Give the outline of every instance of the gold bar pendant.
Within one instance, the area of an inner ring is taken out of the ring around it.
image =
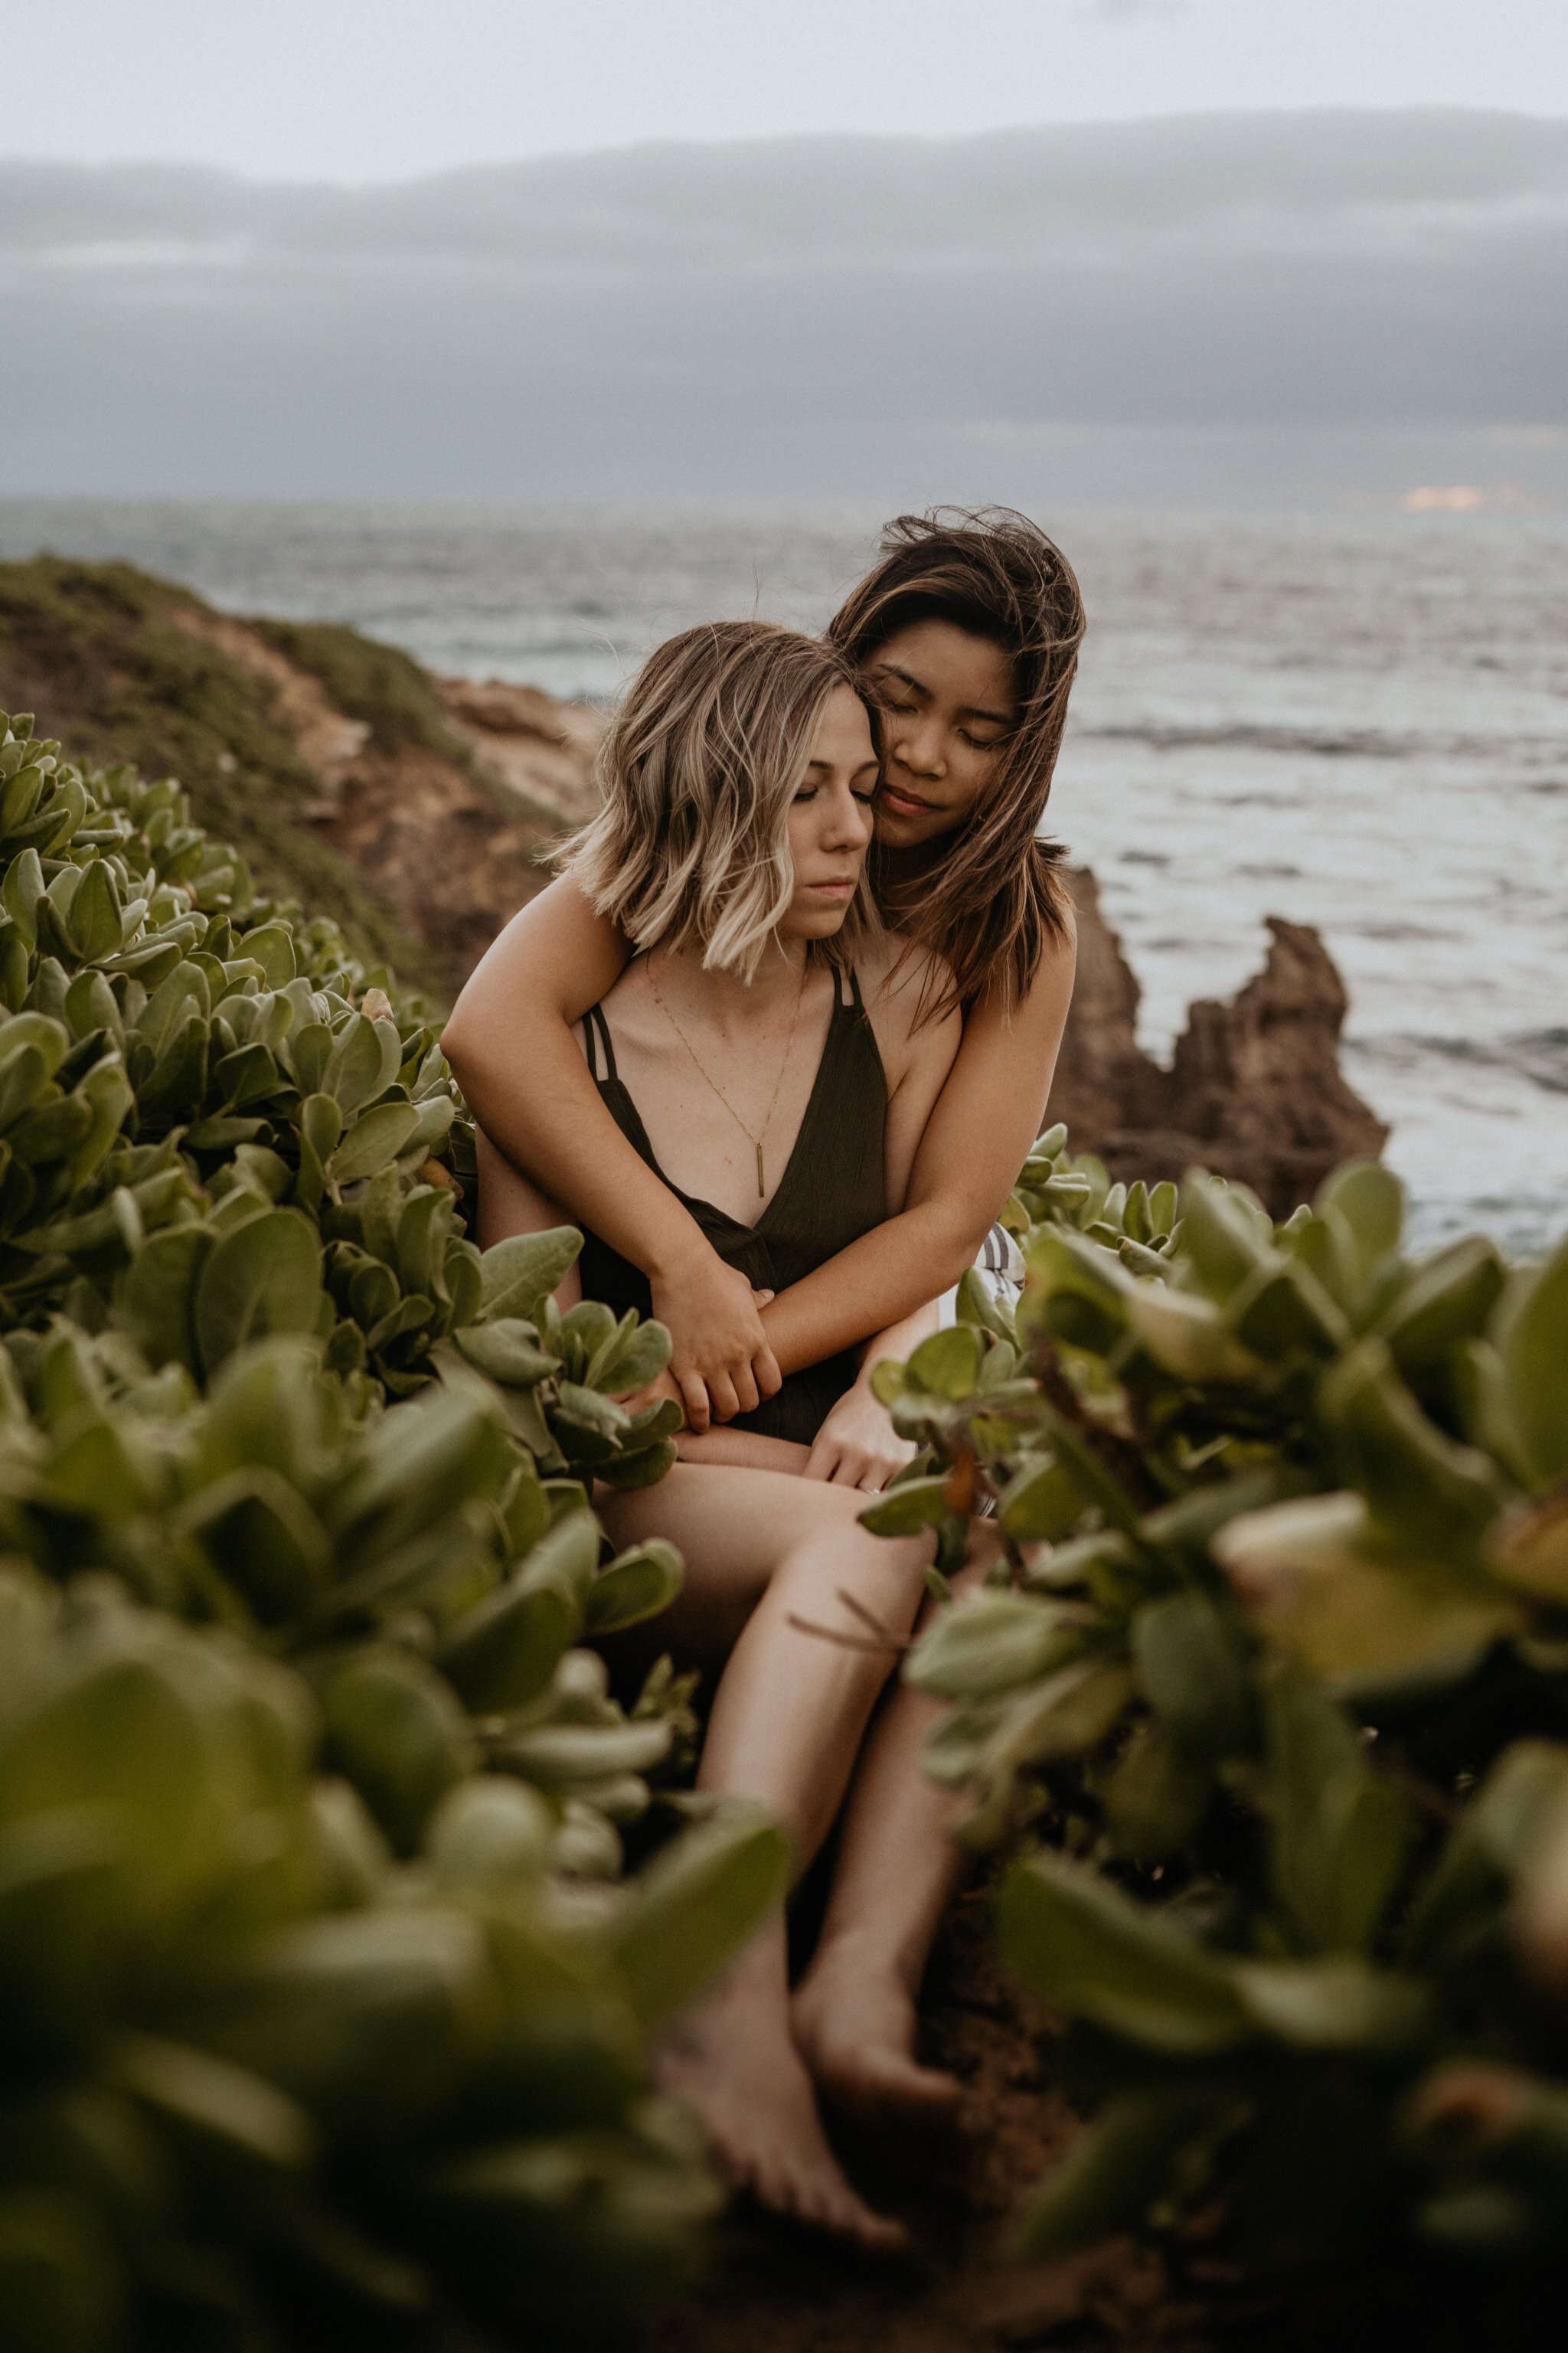
[[[765,1185],[763,1147],[760,1144],[756,1146],[757,1177],[759,1198],[765,1198]]]

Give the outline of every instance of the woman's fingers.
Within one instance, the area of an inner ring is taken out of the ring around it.
[[[671,1335],[672,1364],[694,1431],[707,1429],[712,1419],[729,1419],[742,1409],[736,1377],[745,1367],[749,1382],[759,1377],[749,1369],[763,1359],[772,1364],[756,1300],[744,1275],[722,1261],[705,1242],[682,1264],[651,1279],[654,1318],[666,1325]],[[759,1381],[762,1395],[773,1392]]]
[[[840,1458],[840,1449],[825,1426],[818,1433],[811,1447],[802,1476],[826,1482],[832,1482],[836,1467]]]
[[[749,1413],[756,1410],[759,1401],[758,1387],[749,1362],[738,1368],[734,1376],[733,1386],[740,1411]]]
[[[752,1358],[751,1368],[760,1397],[765,1398],[776,1395],[783,1385],[783,1376],[773,1351],[765,1345]]]

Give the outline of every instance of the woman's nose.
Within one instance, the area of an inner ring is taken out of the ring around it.
[[[911,773],[924,776],[941,776],[945,771],[945,754],[943,733],[934,717],[924,717],[915,722],[906,733],[900,733],[890,747],[893,760],[908,768]]]
[[[870,807],[858,799],[852,791],[846,787],[834,795],[829,807],[826,843],[827,847],[862,849],[868,847],[872,837],[873,826]]]

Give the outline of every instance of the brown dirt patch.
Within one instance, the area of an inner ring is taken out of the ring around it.
[[[1046,2347],[1055,2353],[1557,2353],[1568,2336],[1568,2308],[1557,2276],[1496,2280],[1379,2247],[1349,2270],[1311,2280],[1249,2284],[1202,2245],[1163,2249],[1120,2242],[1060,2263],[1030,2266],[1008,2261],[1004,2243],[1012,2216],[1079,2127],[1049,2073],[1050,2035],[1036,2008],[1000,1971],[991,1946],[988,1895],[979,1890],[959,1900],[933,1957],[926,1991],[926,2057],[956,2072],[966,2085],[963,2131],[947,2150],[913,2151],[898,2171],[846,2145],[842,2150],[859,2188],[910,2227],[919,2262],[883,2268],[838,2253],[811,2235],[738,2214],[724,2228],[704,2281],[655,2331],[645,2353],[1004,2353]]]

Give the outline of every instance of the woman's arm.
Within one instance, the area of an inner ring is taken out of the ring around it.
[[[1009,1020],[996,997],[983,997],[965,1023],[962,1046],[919,1144],[903,1209],[774,1299],[761,1314],[776,1360],[786,1374],[885,1329],[953,1286],[975,1257],[1041,1126],[1072,992],[1077,940],[1070,938],[1043,966]]]
[[[906,1360],[921,1342],[939,1327],[939,1303],[933,1301],[876,1336],[867,1346],[856,1383],[834,1404],[818,1431],[804,1466],[805,1476],[879,1492],[912,1459],[917,1449],[895,1432],[888,1409],[878,1400],[871,1385],[871,1373],[883,1359]]]
[[[557,880],[515,915],[490,946],[465,986],[442,1038],[443,1050],[481,1129],[506,1159],[650,1278],[654,1315],[671,1328],[672,1366],[693,1429],[706,1429],[710,1409],[724,1419],[776,1392],[780,1378],[746,1279],[721,1260],[688,1211],[642,1159],[608,1113],[571,1027],[614,987],[628,958],[619,930],[595,913],[574,882]]]

